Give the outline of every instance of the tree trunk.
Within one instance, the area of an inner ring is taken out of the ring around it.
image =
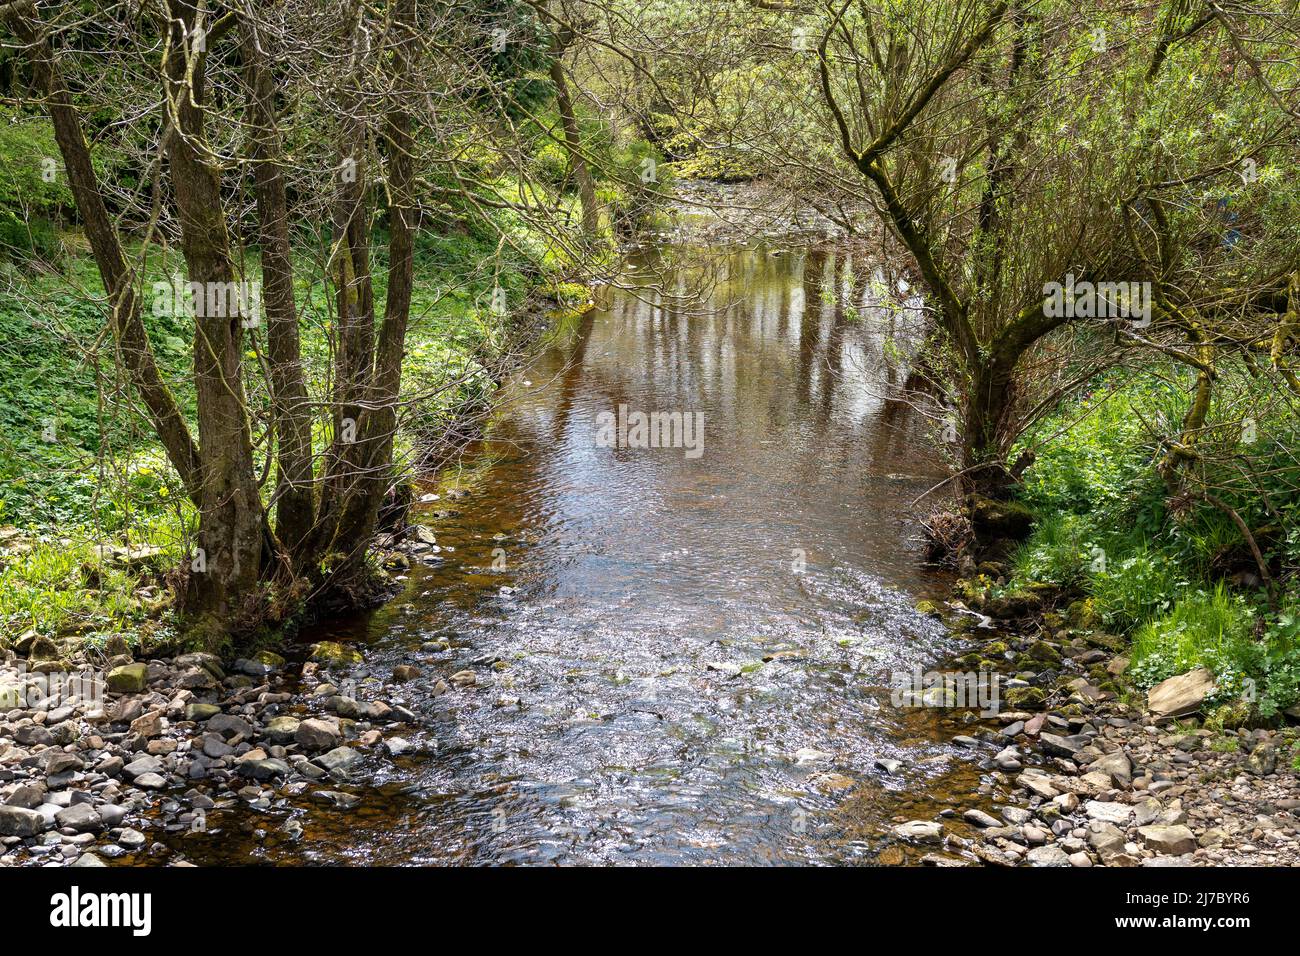
[[[559,50],[552,55],[550,67],[550,76],[556,89],[556,100],[560,115],[564,140],[571,170],[577,183],[583,218],[584,231],[591,237],[599,232],[599,211],[594,182],[583,152],[579,130],[568,85]]]
[[[412,74],[415,12],[414,0],[398,0],[393,17],[394,41],[389,80],[394,92],[382,122],[382,139],[387,157],[388,213],[390,241],[384,318],[366,375],[366,402],[358,434],[357,471],[342,512],[336,540],[350,543],[345,562],[336,573],[348,585],[355,578],[376,531],[379,511],[393,476],[393,448],[403,360],[413,286],[415,208],[413,195],[414,173],[412,118],[403,104],[402,86]]]
[[[979,366],[973,371],[966,396],[963,416],[964,424],[960,485],[966,493],[976,493],[996,498],[1004,497],[1012,481],[1005,464],[1006,450],[1003,446],[1004,428],[1013,403],[1014,381],[1014,363],[1008,366],[991,362]]]
[[[10,8],[4,18],[23,43],[38,86],[44,94],[70,187],[110,303],[110,323],[120,361],[144,405],[155,432],[195,505],[199,505],[199,454],[181,410],[159,372],[141,318],[141,302],[117,232],[110,219],[78,115],[48,40],[40,33],[41,27],[18,8]]]
[[[237,288],[227,232],[218,171],[207,161],[203,113],[205,53],[189,47],[190,38],[203,26],[194,7],[182,0],[169,0],[170,23],[163,66],[168,126],[165,142],[181,230],[181,245],[195,297],[194,373],[200,442],[199,539],[200,559],[193,564],[184,606],[187,613],[219,621],[226,631],[251,623],[261,566],[263,513],[254,470],[251,438],[242,377],[242,321],[245,316],[238,301],[229,291]]]
[[[261,48],[254,21],[244,24],[243,52],[251,129],[250,140],[259,224],[264,300],[268,323],[267,335],[274,425],[277,448],[277,481],[273,501],[276,511],[275,534],[298,564],[304,556],[315,521],[313,481],[311,406],[303,375],[298,320],[294,291],[286,191],[282,166],[282,150],[274,104],[275,87],[265,53]]]

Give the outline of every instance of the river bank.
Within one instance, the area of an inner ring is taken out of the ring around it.
[[[1249,706],[1213,708],[1214,677],[1202,668],[1165,680],[1143,693],[1126,680],[1131,651],[1123,639],[1040,611],[1013,619],[985,616],[977,628],[959,598],[952,605],[965,613],[956,621],[974,646],[948,663],[954,674],[973,667],[997,682],[1006,707],[990,719],[977,719],[954,741],[967,748],[980,773],[979,802],[927,819],[900,821],[894,833],[931,865],[1062,866],[1300,866],[1300,708],[1293,708],[1271,727],[1252,722]],[[960,582],[954,593],[972,600],[970,582]],[[1007,610],[975,602],[981,610]]]
[[[509,659],[488,653],[471,658],[445,641],[430,640],[411,650],[387,674],[366,660],[367,647],[322,641],[287,659],[269,652],[227,663],[201,653],[137,662],[121,644],[104,660],[63,661],[106,674],[105,696],[47,693],[60,672],[52,661],[0,671],[6,695],[21,687],[27,705],[8,710],[0,727],[0,821],[1,865],[136,863],[188,864],[187,850],[233,839],[254,842],[262,853],[289,852],[317,827],[314,817],[387,814],[402,796],[384,785],[406,765],[439,750],[445,717],[425,707],[430,698],[515,712],[535,705],[512,685]],[[1004,710],[991,719],[954,720],[956,758],[940,776],[960,775],[963,763],[978,771],[965,800],[941,784],[934,789],[945,796],[927,818],[896,812],[871,838],[879,864],[1085,866],[1300,864],[1295,770],[1288,764],[1296,730],[1213,730],[1169,714],[1156,715],[1092,684],[1089,673],[1122,674],[1124,659],[1103,636],[1010,635],[1000,632],[950,661],[954,668],[975,656],[1009,658],[1012,685],[1042,686],[1037,675],[1054,674],[1040,709]],[[860,797],[863,778],[841,774],[835,747],[788,755],[814,786],[852,802]],[[872,769],[874,790],[909,772],[911,761],[880,757]],[[1191,685],[1180,694],[1157,693],[1160,708],[1177,712],[1193,708],[1204,686]],[[412,560],[432,557],[429,531],[414,530],[401,550]],[[738,677],[716,663],[701,670],[724,680]]]

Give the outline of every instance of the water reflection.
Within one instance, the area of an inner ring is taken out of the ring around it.
[[[415,755],[371,764],[383,791],[366,790],[361,811],[312,813],[303,843],[252,847],[253,837],[189,840],[191,858],[405,862],[722,863],[825,862],[874,858],[869,832],[944,760],[932,714],[898,711],[889,705],[889,675],[940,656],[950,645],[940,626],[912,611],[913,601],[944,586],[921,570],[909,503],[944,474],[921,424],[886,402],[899,355],[918,333],[919,303],[898,301],[869,261],[848,253],[735,251],[703,255],[664,278],[655,259],[640,263],[638,291],[618,290],[507,387],[493,434],[438,486],[466,490],[457,516],[433,521],[444,562],[412,572],[406,595],[373,616],[338,621],[310,636],[367,640],[367,668],[381,680],[399,663],[417,663],[427,678],[387,692],[425,717]],[[680,448],[597,447],[596,416],[617,409],[703,414],[703,454],[693,459]],[[469,666],[480,675],[477,689],[432,698],[433,680]],[[904,757],[912,769],[891,779],[872,766],[877,757]],[[703,303],[685,294],[696,284],[709,289]],[[451,651],[421,650],[441,638]]]

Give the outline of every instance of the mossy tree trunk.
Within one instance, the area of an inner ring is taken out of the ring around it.
[[[219,170],[212,165],[205,133],[207,43],[212,42],[198,7],[182,0],[168,0],[169,27],[162,52],[167,131],[164,141],[181,232],[181,245],[195,299],[194,371],[200,449],[198,542],[202,558],[192,564],[185,603],[187,612],[237,624],[253,614],[261,575],[263,511],[254,468],[247,402],[243,382],[243,324],[248,317],[237,297],[208,291],[236,289],[243,280],[236,275],[227,231]]]

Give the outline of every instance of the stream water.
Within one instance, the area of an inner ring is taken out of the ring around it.
[[[425,490],[440,497],[420,509],[442,549],[434,566],[415,563],[401,596],[374,613],[334,621],[302,638],[350,641],[364,651],[359,696],[371,696],[399,663],[416,664],[424,677],[381,693],[421,715],[413,750],[397,758],[371,757],[348,789],[363,798],[355,810],[320,809],[303,795],[256,810],[214,814],[208,833],[174,835],[171,845],[197,863],[870,863],[889,842],[892,823],[968,800],[978,781],[945,741],[955,732],[941,711],[890,706],[892,675],[939,660],[956,646],[940,624],[914,611],[918,598],[942,599],[949,582],[922,566],[912,501],[945,474],[922,424],[884,400],[896,344],[908,334],[909,309],[884,308],[873,298],[870,261],[830,250],[677,249],[639,258],[623,288],[604,290],[599,304],[505,385],[491,434]],[[702,414],[700,447],[608,447],[598,437],[600,415],[639,411]],[[478,686],[433,697],[434,681],[466,668],[477,672]],[[283,832],[289,817],[302,820],[301,838]],[[901,761],[895,775],[876,767],[877,759]]]

